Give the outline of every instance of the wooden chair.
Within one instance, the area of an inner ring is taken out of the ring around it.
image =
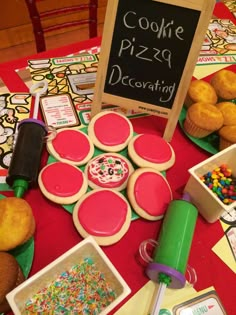
[[[42,11],[40,7],[43,2],[47,2],[50,6],[50,0],[45,1],[29,0],[24,0],[27,6],[33,29],[36,45],[37,52],[41,52],[46,50],[45,34],[51,32],[55,32],[55,31],[84,24],[89,24],[89,38],[96,37],[97,35],[97,12],[98,0],[88,0],[86,3],[82,4],[68,6],[66,7],[54,8],[47,11],[46,10]],[[82,17],[75,19],[66,21],[65,16],[66,14],[69,18],[72,13],[74,18],[76,12]],[[55,24],[51,22],[54,17],[59,22]],[[81,11],[87,11],[83,15]],[[65,0],[66,4],[67,0]]]

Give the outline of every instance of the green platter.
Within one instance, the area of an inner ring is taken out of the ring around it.
[[[75,203],[67,205],[62,205],[65,210],[72,214],[74,209]],[[127,158],[128,158],[128,151],[127,147],[121,151],[117,152]],[[94,153],[93,157],[97,156],[97,155],[105,153],[105,152],[95,147]],[[57,161],[55,158],[50,155],[47,162],[49,164]],[[131,207],[132,211],[132,220],[138,219],[139,217],[133,210]],[[84,127],[79,130],[87,134],[87,127]],[[125,196],[126,200],[127,198],[126,191],[125,189],[120,192]],[[83,172],[85,168],[85,165],[79,167]],[[91,191],[92,189],[89,187],[88,186],[87,192]],[[136,169],[137,167],[132,163],[134,168]],[[136,135],[136,133],[133,134]]]

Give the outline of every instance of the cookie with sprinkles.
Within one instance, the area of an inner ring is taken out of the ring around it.
[[[61,204],[70,204],[74,203],[79,200],[82,195],[86,193],[88,185],[87,180],[83,172],[76,166],[61,162],[58,161],[47,165],[40,171],[38,179],[39,187],[43,195],[48,199],[56,203]]]
[[[120,191],[126,188],[128,179],[130,175],[134,170],[132,165],[129,160],[120,154],[116,153],[105,153],[97,156],[88,162],[85,168],[84,172],[86,176],[88,181],[88,185],[93,189],[100,188],[110,188],[115,190]]]
[[[131,123],[128,118],[124,115],[113,111],[102,111],[93,117],[90,122],[88,126],[88,135],[96,147],[106,152],[118,152],[125,148],[128,144],[133,135],[133,127]]]
[[[92,157],[94,153],[94,146],[92,142],[87,135],[83,132],[77,129],[69,128],[58,129],[55,138],[47,142],[47,150],[56,160],[78,166],[86,164]]]
[[[96,189],[89,192],[82,196],[73,209],[73,215],[72,215],[74,224],[80,235],[84,238],[90,235],[94,238],[99,245],[104,245],[104,246],[113,244],[117,242],[125,235],[129,228],[131,221],[131,209],[129,203],[121,193],[110,189]]]
[[[152,134],[141,134],[134,136],[131,140],[128,145],[128,154],[131,159],[137,166],[142,167],[150,167],[155,169],[159,171],[164,171],[168,169],[174,165],[175,161],[175,155],[174,151],[172,147],[165,139],[160,136]]]

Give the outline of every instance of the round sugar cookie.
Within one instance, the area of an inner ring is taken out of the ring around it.
[[[53,157],[59,161],[68,163],[74,165],[78,165],[78,166],[86,164],[92,157],[94,153],[94,146],[92,142],[87,135],[83,132],[79,130],[70,128],[64,128],[58,130],[55,138],[47,142],[47,150]]]
[[[130,174],[134,171],[133,167],[129,160],[120,154],[116,153],[105,153],[97,156],[88,162],[85,168],[84,172],[86,177],[88,181],[88,185],[93,189],[102,188],[108,188],[113,189],[117,191],[120,191],[126,188],[128,179]]]
[[[168,183],[165,177],[158,171],[154,169],[150,168],[139,168],[133,172],[129,178],[127,189],[127,193],[128,199],[135,212],[141,217],[153,221],[158,220],[163,217],[172,198],[172,192]]]
[[[88,126],[88,135],[92,141],[95,146],[100,149],[107,152],[117,152],[125,148],[128,144],[133,135],[133,127],[131,123],[128,118],[127,118],[122,114],[112,111],[103,111],[94,116],[91,120]]]
[[[119,241],[125,234],[128,230],[131,222],[131,209],[129,203],[122,194],[110,189],[96,189],[85,194],[76,204],[73,210],[73,222],[80,235],[84,238],[90,235],[93,236],[97,243],[104,246],[113,244]]]
[[[131,159],[137,166],[142,167],[150,167],[155,169],[159,171],[163,171],[169,169],[175,162],[175,155],[174,151],[171,146],[166,140],[161,137],[157,135],[149,134],[140,134],[133,137],[129,143],[128,148],[128,154]]]
[[[47,165],[40,171],[38,181],[40,190],[46,198],[56,203],[61,204],[71,204],[79,200],[82,195],[86,193],[88,185],[86,178],[84,174],[78,167],[62,162],[55,162]]]

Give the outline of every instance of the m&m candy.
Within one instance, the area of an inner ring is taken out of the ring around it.
[[[228,205],[235,201],[236,199],[236,178],[234,178],[232,174],[232,170],[225,164],[223,164],[213,170],[208,172],[204,175],[200,177],[200,180],[219,198],[224,204]]]

